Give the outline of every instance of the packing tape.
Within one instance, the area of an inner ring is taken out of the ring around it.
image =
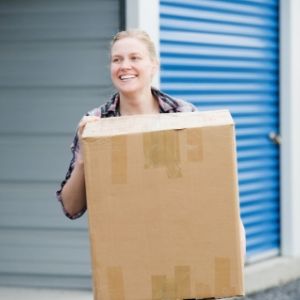
[[[112,181],[113,184],[123,184],[127,183],[127,140],[126,136],[115,136],[111,138],[111,151]]]
[[[187,130],[187,157],[188,161],[192,162],[201,161],[203,160],[203,150],[202,133],[202,129],[200,128],[191,128]]]
[[[108,267],[107,270],[107,277],[109,293],[110,300],[125,300],[124,287],[124,282],[123,275],[121,267]]]
[[[180,161],[179,140],[178,131],[173,130],[169,131],[153,132],[144,133],[143,136],[144,164],[145,169],[155,168],[162,167],[166,168],[167,176],[170,178],[175,178],[182,177],[182,174],[180,165]]]
[[[162,275],[158,275],[156,276],[152,276],[152,300],[175,300],[175,284],[174,279],[167,278],[167,276]]]
[[[152,279],[152,300],[160,300],[164,299],[166,295],[167,283],[167,277],[163,275],[154,275],[156,276],[152,276],[151,281]]]
[[[215,260],[214,264],[215,270],[215,291],[219,291],[217,292],[220,293],[228,295],[234,295],[235,293],[235,288],[231,286],[232,277],[231,266],[231,262],[229,258],[223,257],[216,257]]]
[[[175,278],[176,298],[178,299],[182,299],[188,295],[192,294],[191,293],[191,271],[189,266],[176,266],[175,269]]]
[[[174,278],[167,278],[166,293],[165,298],[161,299],[164,300],[164,299],[168,300],[174,300],[176,299],[175,290],[175,282]]]
[[[185,297],[191,293],[191,272],[189,266],[175,266],[175,273],[173,278],[169,278],[164,275],[160,275],[152,276],[152,300],[181,300]]]

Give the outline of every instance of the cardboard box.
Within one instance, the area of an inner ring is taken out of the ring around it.
[[[244,294],[243,279],[243,264],[241,248],[235,134],[233,121],[228,111],[177,113],[168,114],[147,115],[102,119],[98,122],[87,125],[83,135],[85,170],[92,260],[94,300],[179,300],[183,299],[238,296]]]

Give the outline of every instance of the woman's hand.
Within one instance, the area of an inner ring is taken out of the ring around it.
[[[82,155],[81,146],[82,134],[87,123],[94,122],[100,120],[100,117],[98,116],[84,116],[80,121],[77,128],[77,135],[79,142],[79,149],[76,153],[76,162],[79,163],[83,163],[83,159]]]
[[[77,134],[79,139],[81,139],[82,134],[85,127],[87,123],[92,122],[94,122],[100,120],[100,117],[98,116],[84,116],[80,121],[78,125]]]

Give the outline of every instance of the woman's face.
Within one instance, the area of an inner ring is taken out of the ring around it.
[[[145,43],[136,38],[131,37],[127,37],[117,41],[112,47],[111,52],[111,78],[114,85],[119,92],[124,95],[128,95],[145,90],[150,88],[152,79],[157,69],[157,64],[155,60],[151,58]]]

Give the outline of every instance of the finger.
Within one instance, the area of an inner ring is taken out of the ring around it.
[[[84,116],[81,120],[78,125],[78,131],[80,135],[81,135],[87,123],[98,121],[101,118],[97,116]]]
[[[87,116],[83,117],[81,121],[79,122],[83,125],[89,122],[93,122],[99,120],[100,118],[101,117],[93,116]]]

